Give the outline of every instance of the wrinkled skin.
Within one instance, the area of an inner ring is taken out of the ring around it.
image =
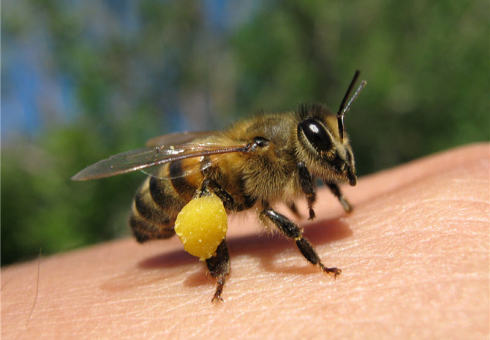
[[[140,245],[130,238],[8,267],[2,269],[2,338],[174,338],[228,338],[232,337],[317,338],[437,338],[486,338],[489,333],[489,164],[490,144],[479,144],[449,151],[360,179],[356,187],[344,187],[345,194],[356,208],[347,216],[327,189],[320,188],[316,206],[317,218],[312,222],[303,222],[306,237],[311,240],[326,265],[340,267],[344,272],[335,280],[307,263],[292,243],[282,238],[258,234],[259,226],[253,215],[231,219],[228,236],[233,269],[223,296],[225,302],[217,305],[209,302],[215,283],[206,273],[206,268],[183,250],[177,238]],[[299,204],[300,210],[306,217],[305,204]]]

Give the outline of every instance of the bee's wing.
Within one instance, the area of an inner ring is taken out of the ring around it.
[[[170,162],[190,158],[227,153],[240,152],[247,152],[251,150],[249,145],[241,145],[227,146],[216,143],[205,142],[207,143],[186,144],[169,146],[160,146],[148,147],[117,154],[87,167],[72,177],[72,180],[78,181],[103,178],[154,167]],[[148,169],[148,174],[153,175],[152,169]]]
[[[197,163],[181,163],[180,168],[178,173],[170,175],[169,173],[161,172],[162,168],[161,164],[154,166],[147,167],[141,170],[144,174],[157,178],[162,179],[168,179],[184,177],[189,176],[197,172],[203,171],[212,165],[210,158],[207,162],[203,162],[203,160]],[[212,158],[215,162],[219,157],[224,154],[219,154],[215,157]]]
[[[149,139],[146,143],[146,147],[152,147],[168,145],[175,145],[191,143],[198,139],[204,139],[211,136],[214,136],[218,133],[215,131],[187,131],[181,132],[171,133],[159,136]],[[211,165],[211,163],[206,164],[201,164],[200,167],[182,165],[182,168],[179,177],[184,177],[192,174],[197,171],[203,170]],[[154,177],[161,178],[162,176],[160,169],[162,168],[158,165],[142,169],[142,172],[146,174]],[[171,178],[169,175],[167,178]]]
[[[152,138],[146,142],[146,146],[149,147],[167,145],[177,145],[189,143],[196,139],[202,139],[211,136],[216,135],[217,131],[197,131],[193,132],[183,132],[171,133],[156,137]]]

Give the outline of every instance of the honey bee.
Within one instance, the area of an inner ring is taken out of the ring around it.
[[[135,194],[129,223],[138,242],[170,238],[175,234],[174,223],[181,209],[197,195],[213,193],[222,201],[227,213],[238,212],[256,207],[261,222],[265,225],[275,227],[285,236],[294,241],[304,257],[323,271],[337,277],[341,272],[339,268],[325,266],[308,240],[303,237],[301,228],[284,215],[274,210],[273,204],[284,201],[295,215],[300,215],[293,201],[301,196],[305,196],[308,207],[309,220],[315,217],[313,206],[316,200],[316,180],[321,179],[337,198],[345,211],[350,213],[352,206],[344,197],[339,187],[341,183],[356,184],[356,172],[353,152],[347,135],[344,130],[343,117],[366,83],[364,80],[350,97],[360,73],[356,71],[336,114],[321,105],[302,105],[295,112],[264,114],[237,123],[223,131],[175,133],[151,139],[144,148],[118,154],[89,166],[71,178],[76,181],[102,178],[140,170],[149,175]],[[226,240],[223,239],[212,256],[205,260],[210,274],[218,281],[212,301],[220,301],[225,281],[230,271],[230,263]]]

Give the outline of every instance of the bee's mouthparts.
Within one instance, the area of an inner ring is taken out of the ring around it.
[[[352,186],[355,186],[357,182],[357,178],[355,174],[351,171],[349,169],[347,176],[349,180],[349,184]]]

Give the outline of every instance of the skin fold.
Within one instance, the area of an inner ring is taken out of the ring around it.
[[[316,218],[307,222],[308,210],[304,201],[297,202],[304,219],[296,220],[304,229],[304,235],[311,241],[325,265],[342,269],[342,274],[335,279],[308,263],[298,251],[294,243],[277,234],[264,232],[253,213],[231,217],[227,237],[232,269],[223,295],[224,303],[213,304],[209,301],[216,285],[203,264],[185,252],[177,239],[154,241],[141,245],[129,238],[2,268],[2,338],[230,338],[461,338],[484,339],[489,337],[490,159],[490,144],[476,144],[447,151],[360,179],[355,187],[343,186],[343,192],[355,208],[351,214],[346,214],[337,200],[326,187],[320,188],[315,206]],[[283,214],[294,217],[286,207],[277,207]]]

